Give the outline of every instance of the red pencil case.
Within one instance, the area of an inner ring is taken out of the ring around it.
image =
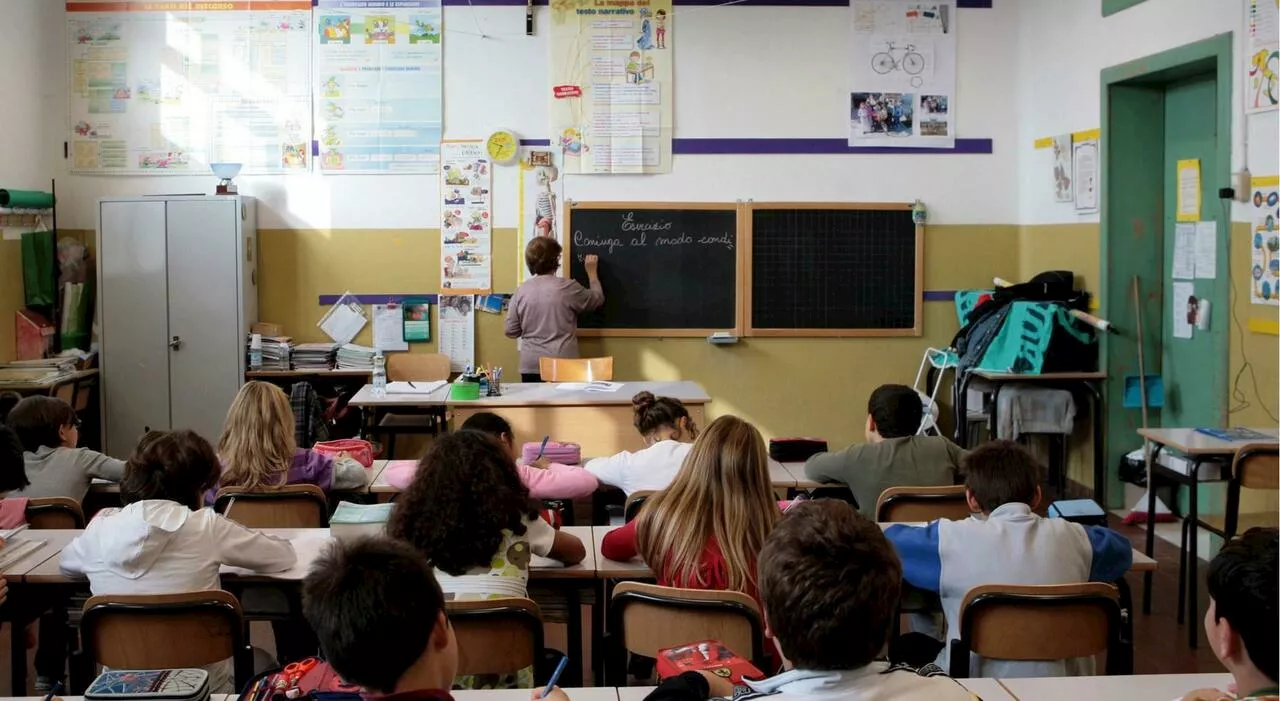
[[[656,665],[656,671],[660,679],[670,678],[691,671],[707,671],[729,680],[736,685],[740,685],[744,678],[756,680],[763,679],[765,675],[748,660],[735,653],[722,643],[714,640],[704,640],[676,647],[659,650]]]

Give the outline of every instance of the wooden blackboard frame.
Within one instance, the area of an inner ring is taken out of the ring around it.
[[[741,336],[745,327],[745,310],[749,308],[743,304],[744,283],[748,274],[749,241],[744,236],[744,222],[749,222],[749,217],[743,217],[743,205],[739,202],[635,202],[601,201],[585,202],[567,201],[564,207],[564,220],[563,269],[568,273],[572,260],[572,218],[574,210],[612,210],[621,209],[644,210],[699,210],[734,211],[736,222],[735,232],[737,240],[735,267],[735,326],[730,328],[688,329],[607,329],[579,328],[576,334],[580,337],[705,337],[718,332],[727,332]]]
[[[889,329],[813,329],[757,328],[752,325],[753,226],[755,210],[861,210],[894,211],[911,210],[913,205],[909,203],[870,203],[758,202],[746,202],[739,213],[739,237],[745,261],[742,267],[740,292],[742,324],[745,337],[919,337],[923,335],[924,224],[915,225],[915,275],[914,324],[911,328]]]

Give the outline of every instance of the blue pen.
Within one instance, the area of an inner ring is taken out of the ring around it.
[[[539,452],[537,458],[535,458],[535,461],[542,458],[544,454],[546,446],[549,440],[549,435],[545,436],[541,444]]]
[[[541,696],[541,698],[546,698],[549,693],[553,690],[561,675],[567,666],[569,659],[567,655],[562,657]]]
[[[44,701],[51,701],[52,699],[63,691],[63,683],[60,679],[52,687],[48,695],[44,697]],[[558,677],[558,671],[556,676]],[[554,677],[553,682],[554,684]]]

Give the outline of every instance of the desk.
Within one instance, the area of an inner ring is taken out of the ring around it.
[[[99,450],[101,445],[100,406],[93,392],[99,382],[99,370],[94,368],[67,373],[42,382],[0,382],[0,392],[14,392],[24,397],[33,395],[56,396],[68,402],[79,415],[85,415],[82,419],[85,427],[81,432],[80,446]]]
[[[1093,701],[1167,701],[1181,698],[1189,691],[1200,688],[1212,688],[1225,689],[1232,677],[1228,674],[1148,675],[1013,679],[999,680],[1018,701],[1078,701],[1082,699]]]
[[[805,462],[790,462],[781,464],[791,475],[795,482],[794,487],[798,490],[802,490],[813,489],[823,487],[838,487],[845,486],[840,483],[824,483],[815,481],[807,478],[805,471]]]
[[[27,529],[15,536],[5,547],[14,547],[25,541],[45,541],[44,545],[5,567],[2,572],[3,576],[11,582],[31,582],[30,573],[51,562],[56,572],[58,557],[62,550],[83,531],[77,530],[37,530]]]
[[[983,701],[1018,701],[1000,685],[998,680],[991,678],[977,678],[973,679],[954,680],[970,691],[979,695]],[[621,687],[616,689],[618,701],[643,701],[656,687],[649,686],[645,687]],[[570,694],[571,701],[580,701],[576,695]],[[480,699],[475,699],[469,701],[487,701]],[[510,701],[518,701],[514,699]]]
[[[459,426],[475,413],[488,410],[498,413],[512,425],[516,447],[525,442],[536,442],[549,435],[553,440],[568,441],[580,444],[583,455],[606,456],[625,450],[641,450],[644,446],[642,438],[633,426],[632,396],[641,391],[679,399],[685,404],[693,421],[700,427],[706,427],[705,406],[711,399],[697,383],[685,381],[665,382],[625,382],[617,392],[596,392],[561,390],[553,383],[521,383],[503,384],[503,395],[468,401],[448,399],[447,403],[453,427]]]
[[[482,690],[450,691],[451,696],[457,701],[529,701],[531,697],[531,689],[504,689],[502,690]],[[618,690],[611,687],[596,687],[594,688],[573,688],[563,689],[572,701],[618,701]],[[42,701],[33,698],[31,701]]]
[[[362,435],[366,437],[385,434],[390,437],[382,454],[393,458],[396,435],[400,433],[433,433],[444,426],[446,418],[445,402],[450,391],[450,385],[446,384],[428,393],[400,394],[386,394],[380,397],[374,396],[372,384],[366,384],[348,401],[349,406],[358,407],[362,414]]]
[[[389,461],[383,460],[376,460],[365,470],[368,478],[364,487],[350,491],[332,490],[333,494],[341,496],[343,494],[361,494],[370,492],[372,487],[381,475]],[[101,495],[118,495],[120,490],[119,483],[98,478],[94,478],[91,482],[89,493]]]
[[[1154,444],[1148,483],[1148,495],[1145,552],[1149,557],[1154,551],[1155,529],[1155,504],[1158,480],[1163,480],[1178,485],[1189,486],[1188,507],[1183,526],[1184,536],[1188,529],[1195,529],[1199,518],[1198,501],[1199,469],[1205,462],[1222,461],[1228,481],[1231,461],[1240,447],[1267,441],[1258,440],[1226,441],[1197,431],[1193,428],[1144,428],[1137,431],[1140,436]],[[1198,539],[1193,531],[1187,540],[1189,552],[1179,552],[1180,561],[1187,563],[1186,573],[1180,572],[1179,598],[1177,620],[1182,624],[1187,608],[1183,596],[1185,585],[1193,618],[1197,609]],[[1159,451],[1169,447],[1186,455],[1191,464],[1190,473],[1185,475],[1160,465],[1157,460]],[[1144,613],[1150,613],[1152,579],[1149,574],[1144,577]],[[1190,648],[1196,649],[1199,625],[1197,621],[1187,626]],[[1256,429],[1270,437],[1271,442],[1277,442],[1277,430],[1273,428]]]

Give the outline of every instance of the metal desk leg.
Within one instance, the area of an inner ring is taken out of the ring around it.
[[[1189,553],[1183,553],[1182,557],[1187,557],[1188,595],[1187,610],[1189,647],[1193,650],[1197,648],[1198,614],[1197,582],[1198,564],[1198,472],[1202,463],[1198,458],[1193,460],[1191,471],[1192,482],[1190,489],[1188,518]]]
[[[567,638],[567,652],[570,662],[566,683],[578,686],[583,686],[581,676],[583,653],[581,598],[577,582],[571,582],[572,586],[566,587],[568,604],[569,608],[567,618],[568,631]]]
[[[606,579],[596,579],[597,586],[596,599],[592,607],[591,618],[593,686],[603,686],[605,679],[606,644],[605,635],[605,603],[608,590]]]
[[[1103,441],[1104,423],[1102,393],[1100,386],[1091,381],[1087,381],[1082,383],[1088,391],[1092,424],[1092,433],[1091,440],[1093,447],[1094,471],[1094,500],[1105,509],[1106,507],[1107,470],[1105,453]]]
[[[954,383],[955,391],[954,402],[955,412],[955,424],[953,432],[956,443],[963,448],[968,448],[967,395],[968,388],[972,378],[972,372],[962,372],[957,368],[957,377]]]
[[[1154,534],[1155,522],[1156,496],[1157,486],[1154,462],[1158,456],[1159,446],[1152,448],[1151,465],[1148,470],[1147,479],[1147,486],[1148,492],[1145,543],[1144,553],[1149,557],[1154,557],[1155,533]],[[1143,613],[1148,615],[1151,611],[1152,588],[1153,578],[1152,573],[1148,571],[1143,573]]]
[[[999,418],[998,414],[999,402],[999,395],[1003,386],[1003,382],[990,380],[991,386],[991,391],[990,408],[988,414],[988,438],[995,441],[999,436]]]

